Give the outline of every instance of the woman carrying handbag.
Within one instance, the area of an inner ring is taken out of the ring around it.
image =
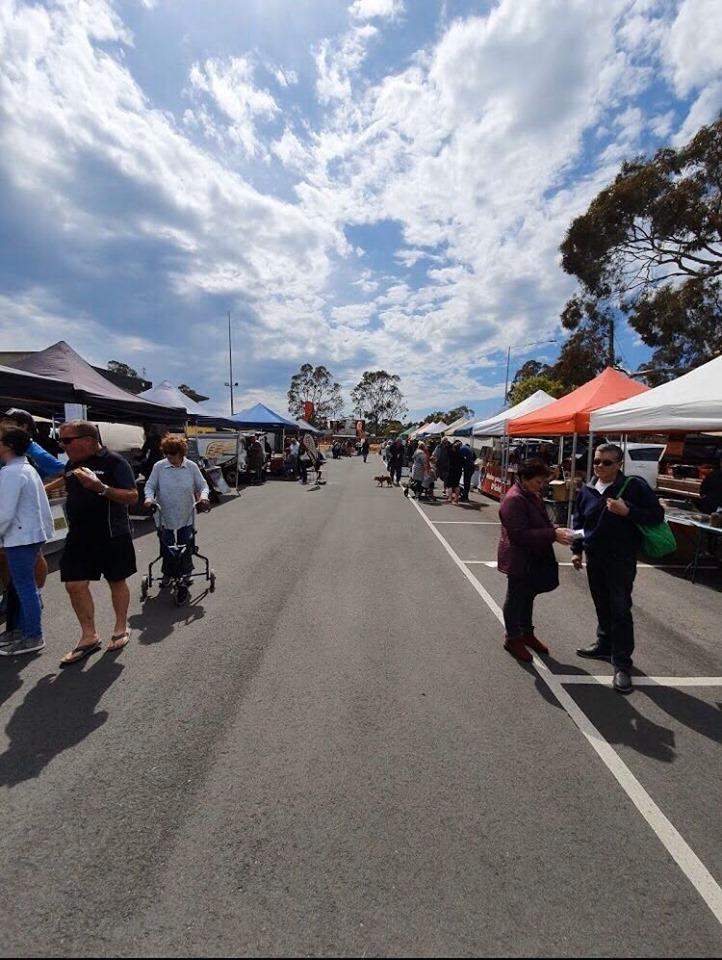
[[[532,657],[528,648],[540,654],[549,654],[548,647],[535,636],[533,624],[533,605],[537,594],[553,591],[559,585],[558,564],[552,547],[555,542],[570,546],[573,538],[570,530],[555,526],[549,518],[540,493],[549,475],[549,467],[541,459],[530,459],[520,463],[516,481],[506,494],[500,508],[500,517],[502,528],[498,551],[498,569],[508,577],[507,593],[503,609],[506,632],[504,648],[522,662],[532,662]]]

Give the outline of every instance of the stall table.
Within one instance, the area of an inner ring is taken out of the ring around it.
[[[675,509],[666,511],[666,518],[669,523],[695,528],[696,534],[693,557],[685,569],[685,576],[689,576],[693,584],[696,580],[700,561],[705,553],[709,556],[718,559],[719,555],[706,550],[705,544],[709,542],[710,536],[722,537],[722,528],[703,521],[699,518],[699,514],[689,511]]]

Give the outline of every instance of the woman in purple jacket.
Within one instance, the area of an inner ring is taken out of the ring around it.
[[[549,475],[549,467],[541,459],[530,459],[519,464],[518,479],[506,494],[500,508],[502,529],[498,552],[498,569],[508,577],[507,594],[503,609],[506,632],[504,648],[519,660],[526,662],[533,661],[527,647],[541,654],[547,654],[550,650],[534,635],[533,618],[533,603],[536,595],[558,587],[558,566],[553,549],[554,542],[569,545],[572,541],[571,532],[564,528],[556,528],[549,518],[541,496],[541,490]]]

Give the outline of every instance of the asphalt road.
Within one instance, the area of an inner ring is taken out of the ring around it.
[[[79,668],[58,671],[58,660],[76,639],[75,625],[56,572],[45,589],[46,651],[34,660],[0,662],[2,830],[0,834],[2,956],[28,956],[720,956],[722,925],[538,673],[509,658],[493,611],[400,490],[376,489],[377,458],[328,463],[328,484],[319,490],[280,481],[249,489],[199,520],[199,543],[218,573],[218,590],[177,611],[164,594],[139,604],[139,577],[133,581],[132,642],[122,653],[97,656]],[[600,684],[564,687],[719,883],[722,878],[720,743],[722,739],[722,687],[641,687],[627,700]],[[636,586],[637,668],[648,676],[722,677],[719,574],[692,586],[673,570],[641,569]],[[550,668],[556,675],[609,674],[610,667],[577,660],[573,648],[593,634],[592,607],[582,575],[565,566],[560,591],[538,600],[538,633],[552,645]],[[476,497],[473,507],[429,506],[422,510],[493,601],[502,602],[505,581],[492,566],[498,533],[496,505]],[[97,588],[99,623],[105,636],[112,625],[106,589]],[[141,563],[155,555],[155,537],[149,532],[136,539]]]

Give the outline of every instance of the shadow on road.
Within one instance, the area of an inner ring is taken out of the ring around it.
[[[199,596],[191,598],[188,604],[179,607],[174,604],[168,590],[150,595],[143,605],[141,612],[130,616],[129,623],[132,630],[137,633],[139,644],[150,645],[164,641],[179,628],[188,626],[202,619],[205,615],[205,609],[200,603],[208,594],[208,590],[204,590]]]
[[[105,723],[108,717],[107,711],[95,711],[102,697],[123,671],[124,667],[118,660],[119,653],[106,653],[84,670],[81,665],[68,668],[58,674],[48,674],[40,680],[14,712],[6,727],[6,733],[11,743],[0,757],[0,785],[12,787],[23,781],[37,777],[46,765],[56,756],[79,743]]]

